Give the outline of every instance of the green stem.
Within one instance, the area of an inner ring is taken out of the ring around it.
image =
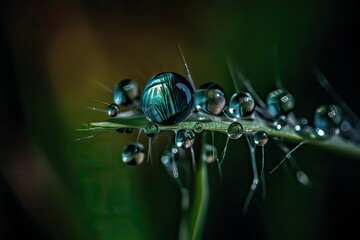
[[[208,177],[207,168],[206,164],[201,161],[198,161],[198,169],[196,173],[195,180],[195,189],[194,204],[192,209],[191,218],[191,239],[202,239],[202,235],[203,229],[205,223],[208,204],[209,198],[209,194]]]
[[[343,138],[340,136],[333,136],[326,139],[304,137],[300,135],[292,128],[285,126],[279,130],[270,127],[264,122],[257,120],[236,120],[241,123],[245,134],[251,135],[260,130],[265,131],[270,136],[289,141],[300,142],[306,140],[307,144],[315,145],[327,150],[336,152],[360,159],[360,146],[359,144]],[[90,124],[88,129],[78,129],[81,131],[99,131],[99,132],[112,130],[120,128],[134,128],[143,129],[148,121],[144,116],[138,116],[133,118],[116,118],[103,122],[95,122]],[[233,122],[228,119],[219,119],[219,121],[199,120],[195,121],[186,121],[173,125],[166,126],[162,124],[158,126],[160,131],[165,131],[167,130],[172,131],[180,129],[194,129],[194,125],[197,123],[201,123],[204,130],[214,131],[226,133],[228,126]]]

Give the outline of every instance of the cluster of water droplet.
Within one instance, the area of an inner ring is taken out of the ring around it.
[[[315,112],[312,126],[307,118],[296,118],[293,112],[295,101],[293,95],[284,89],[277,89],[269,93],[266,99],[266,103],[260,102],[259,97],[252,94],[248,91],[240,91],[233,94],[228,101],[224,89],[218,84],[211,82],[203,84],[195,89],[189,80],[176,72],[162,72],[151,77],[141,93],[138,84],[130,79],[121,80],[113,87],[113,102],[109,105],[107,110],[108,116],[114,118],[121,117],[121,112],[135,109],[146,117],[149,121],[142,130],[150,138],[154,138],[159,132],[159,125],[171,126],[180,123],[190,116],[194,119],[204,119],[204,115],[215,121],[233,121],[228,126],[226,132],[229,139],[239,139],[243,134],[242,120],[251,120],[256,119],[279,131],[285,126],[292,128],[305,138],[311,138],[326,139],[334,135],[338,135],[342,132],[340,127],[343,121],[342,111],[339,106],[333,104],[319,106]],[[196,135],[204,130],[202,122],[195,122],[191,129],[175,129],[175,147],[185,149],[192,149]],[[144,156],[144,147],[138,143],[131,143],[123,149],[123,162],[132,165],[137,165],[143,162]],[[205,162],[210,163],[214,162],[218,159],[216,147],[205,143],[201,157]],[[263,146],[268,142],[267,132],[261,131],[256,133],[250,132],[246,134],[252,136],[256,145]],[[169,164],[170,159],[175,157],[164,152],[163,159],[167,159],[165,165]],[[129,128],[125,129],[121,128],[118,132],[132,133],[133,129]],[[171,161],[171,165],[176,165],[176,161]]]
[[[285,89],[281,88],[274,90],[267,95],[264,103],[248,83],[244,81],[245,91],[240,91],[235,83],[236,92],[231,95],[229,101],[224,90],[220,85],[213,82],[207,82],[196,88],[188,71],[188,78],[174,72],[162,72],[151,77],[141,92],[139,86],[133,79],[124,79],[115,84],[113,90],[113,102],[107,105],[107,115],[114,119],[125,119],[135,116],[145,117],[147,121],[143,128],[138,129],[138,138],[136,142],[126,145],[122,151],[122,162],[134,166],[143,163],[146,155],[144,146],[139,141],[139,137],[142,132],[148,137],[147,159],[151,158],[151,144],[161,131],[172,131],[174,136],[161,155],[161,162],[168,174],[181,183],[178,165],[186,163],[190,155],[192,169],[196,170],[198,162],[195,158],[194,147],[195,141],[200,133],[202,138],[201,149],[199,153],[199,160],[207,164],[217,164],[221,176],[221,168],[226,152],[229,141],[238,139],[245,136],[249,146],[251,163],[253,170],[253,181],[246,199],[243,210],[246,211],[259,182],[263,184],[263,197],[265,193],[264,160],[264,147],[270,139],[268,133],[262,130],[244,129],[243,124],[247,121],[254,121],[273,129],[270,131],[292,131],[301,136],[304,140],[291,150],[281,142],[277,144],[286,155],[283,159],[271,173],[287,159],[294,160],[290,154],[309,139],[325,141],[334,136],[339,136],[351,139],[353,141],[360,142],[360,126],[354,127],[353,123],[354,115],[346,116],[340,107],[336,104],[322,105],[315,110],[312,122],[306,117],[297,118],[294,113],[295,100],[292,94]],[[214,131],[225,133],[227,138],[224,148],[220,154],[214,144]],[[296,175],[300,183],[306,186],[310,182],[307,176],[300,168],[296,167]],[[258,173],[255,152],[255,148],[261,148],[262,161],[260,174]],[[127,127],[115,129],[120,133],[133,133],[134,128]],[[211,132],[212,140],[211,144],[204,141],[206,135]]]

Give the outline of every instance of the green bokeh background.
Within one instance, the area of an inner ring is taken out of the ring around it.
[[[1,124],[5,133],[2,138],[0,204],[0,239],[67,239],[176,239],[180,213],[178,188],[162,167],[159,160],[167,137],[162,138],[153,145],[153,163],[134,167],[124,165],[120,159],[122,146],[137,139],[136,131],[132,135],[109,133],[79,141],[74,140],[85,135],[73,130],[88,122],[106,120],[106,114],[88,111],[85,106],[101,106],[92,99],[111,102],[111,95],[100,84],[111,87],[121,78],[134,78],[142,88],[151,76],[162,71],[174,71],[186,75],[176,44],[181,46],[197,86],[209,81],[217,82],[224,88],[229,98],[235,90],[226,63],[226,58],[230,58],[234,65],[245,74],[260,97],[265,99],[268,92],[275,88],[275,75],[280,76],[284,85],[296,98],[295,115],[311,118],[317,105],[335,102],[333,98],[321,87],[312,74],[311,67],[318,65],[334,87],[355,112],[359,114],[358,95],[355,83],[359,76],[356,60],[358,56],[357,45],[356,9],[353,1],[293,1],[223,1],[219,2],[179,1],[47,1],[6,1],[1,4],[1,64],[2,68],[1,103]],[[327,239],[357,233],[354,224],[359,213],[359,159],[338,155],[330,151],[305,145],[294,156],[313,182],[312,187],[305,187],[296,182],[294,172],[281,169],[267,177],[268,198],[264,201],[257,191],[246,216],[241,216],[241,208],[251,182],[251,173],[248,149],[245,139],[230,142],[223,169],[224,179],[220,179],[215,165],[209,165],[210,201],[203,239],[265,239]],[[284,155],[271,141],[265,149],[266,169],[268,173]],[[217,133],[215,140],[220,152],[227,138]],[[147,139],[142,135],[140,141],[146,145]],[[274,46],[278,51],[278,56],[274,55]]]

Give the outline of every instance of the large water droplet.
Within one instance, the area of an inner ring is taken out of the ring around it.
[[[283,115],[293,110],[295,103],[294,97],[287,91],[283,89],[278,89],[269,93],[266,100],[268,113],[269,112],[274,118],[280,117],[278,116]]]
[[[196,90],[195,95],[195,110],[199,110],[201,109],[205,111],[214,115],[218,115],[221,114],[226,104],[226,96],[224,91],[221,87],[220,85],[210,82],[202,85]]]
[[[115,117],[120,113],[120,109],[118,105],[113,103],[109,105],[107,111],[108,115],[111,117]]]
[[[250,93],[246,92],[240,92],[232,95],[232,96],[229,103],[229,112],[234,116],[238,118],[241,117],[245,117],[249,116],[254,112],[255,108],[255,103],[254,99]]]
[[[147,136],[151,138],[155,136],[159,131],[158,127],[155,123],[151,122],[149,122],[145,125],[144,130],[144,132]]]
[[[243,128],[241,124],[237,122],[234,122],[230,124],[227,129],[227,134],[229,138],[233,139],[237,139],[241,137],[243,133]]]
[[[266,132],[262,131],[259,131],[255,133],[253,139],[255,144],[259,146],[263,146],[267,144],[268,140],[268,136]]]
[[[132,165],[138,165],[142,163],[144,159],[145,154],[143,153],[145,152],[144,149],[143,145],[139,143],[134,143],[126,145],[122,151],[122,161],[127,164]]]
[[[114,86],[113,93],[113,98],[115,103],[120,106],[126,106],[132,104],[134,100],[139,98],[140,94],[140,91],[137,83],[134,81],[130,79],[125,79],[120,81]]]
[[[148,82],[145,87],[141,97],[142,109],[146,117],[150,120],[156,123],[166,125],[173,125],[185,119],[191,112],[194,101],[194,91],[190,83],[182,76],[173,72],[163,72],[165,73],[160,73],[152,77]]]
[[[216,146],[208,144],[204,144],[202,151],[202,160],[207,163],[212,163],[216,161],[218,157],[217,152]]]
[[[320,105],[316,110],[314,116],[314,126],[316,134],[321,137],[326,137],[324,136],[336,134],[339,132],[339,127],[342,120],[342,112],[339,106],[335,105]]]

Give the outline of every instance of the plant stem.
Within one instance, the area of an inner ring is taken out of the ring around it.
[[[237,119],[236,121],[242,124],[244,132],[244,134],[253,134],[258,131],[265,131],[270,136],[288,141],[299,142],[306,140],[307,144],[315,145],[327,150],[337,152],[355,158],[360,159],[360,144],[351,141],[340,136],[333,136],[326,139],[316,138],[307,138],[298,134],[294,129],[288,126],[284,126],[279,130],[268,126],[265,122],[257,120],[247,120]],[[90,124],[88,129],[78,129],[81,131],[100,131],[98,132],[114,130],[120,128],[134,128],[143,129],[148,121],[143,115],[131,118],[116,118],[103,122],[94,122]],[[199,119],[196,121],[186,121],[173,125],[168,126],[164,125],[159,125],[158,127],[160,131],[172,131],[182,129],[193,129],[196,123],[201,123],[204,130],[215,131],[225,133],[228,127],[233,121],[226,119],[222,119],[215,121],[209,121],[209,119]]]
[[[203,229],[205,223],[208,203],[209,199],[209,194],[208,177],[207,168],[206,164],[202,161],[198,161],[198,169],[196,173],[195,180],[195,189],[194,204],[192,209],[191,218],[191,239],[202,239],[202,235]]]

